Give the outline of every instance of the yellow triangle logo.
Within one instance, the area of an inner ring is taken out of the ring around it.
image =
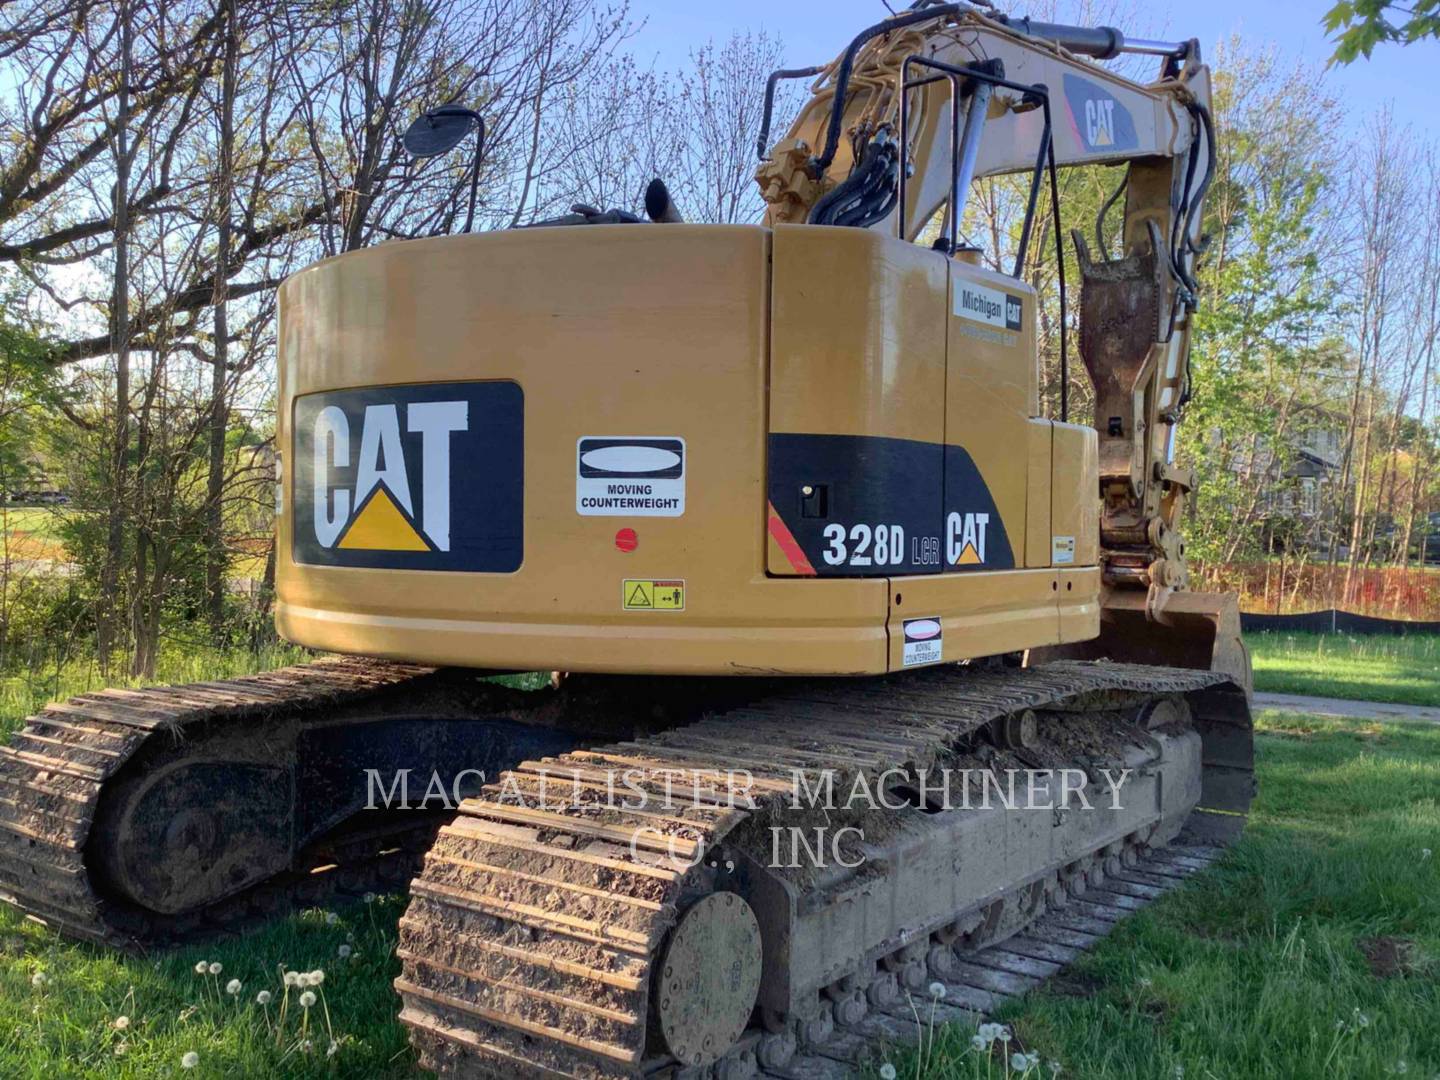
[[[642,582],[636,582],[634,588],[625,603],[625,607],[630,609],[643,608],[653,608],[652,598]]]
[[[407,551],[430,552],[432,548],[416,530],[385,488],[381,486],[376,488],[361,510],[352,521],[338,544],[339,548],[347,550]]]
[[[964,547],[959,557],[956,561],[956,565],[980,565],[982,561],[973,543],[967,543]]]

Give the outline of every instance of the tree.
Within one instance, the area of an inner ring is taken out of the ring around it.
[[[1332,61],[1348,65],[1362,55],[1369,60],[1375,45],[1385,42],[1412,43],[1426,37],[1440,37],[1440,0],[1411,0],[1409,7],[1402,7],[1393,0],[1342,0],[1333,6],[1325,16],[1324,23],[1327,33],[1338,34]],[[1405,18],[1397,24],[1386,17],[1391,10],[1400,12]]]

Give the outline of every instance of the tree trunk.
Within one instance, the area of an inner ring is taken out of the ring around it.
[[[111,302],[111,322],[116,360],[115,407],[107,529],[107,546],[101,571],[97,650],[102,673],[108,674],[111,656],[118,643],[123,607],[119,600],[120,570],[126,524],[130,394],[129,197],[131,150],[128,130],[130,119],[130,86],[133,46],[130,3],[121,2],[118,14],[121,24],[121,81],[117,101],[120,118],[115,137],[114,225],[115,268]]]
[[[236,0],[222,0],[225,34],[220,121],[220,151],[216,198],[218,209],[214,312],[215,343],[212,374],[206,510],[207,516],[206,588],[208,613],[213,639],[219,644],[224,636],[226,555],[224,529],[224,496],[226,436],[228,427],[227,386],[229,367],[227,294],[228,266],[231,258],[234,157],[234,117],[238,31],[236,24]]]

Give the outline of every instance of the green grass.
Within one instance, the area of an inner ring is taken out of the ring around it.
[[[401,897],[378,897],[373,903],[306,912],[240,938],[146,957],[124,955],[67,943],[0,906],[0,1076],[49,1080],[65,1077],[280,1077],[345,1076],[382,1078],[413,1075],[414,1067],[405,1032],[394,1017],[396,1003],[390,983],[400,968],[394,956],[397,919],[405,904]],[[286,996],[278,965],[297,971],[324,970],[313,1009],[301,1009],[298,990],[291,990],[282,1025],[279,1006]],[[218,976],[196,975],[194,965],[201,960],[222,964]],[[190,1051],[200,1055],[197,1068],[182,1071],[181,1060]],[[232,978],[244,984],[234,997],[225,989]],[[261,989],[273,995],[268,1007],[256,1002]],[[129,1019],[124,1031],[115,1026],[120,1016]],[[353,951],[345,960],[338,955],[342,945]]]
[[[1440,1076],[1440,883],[1440,848],[1440,728],[1418,724],[1366,725],[1271,713],[1262,718],[1258,740],[1260,792],[1247,834],[1219,865],[1125,923],[1067,973],[1078,997],[1042,990],[1008,1006],[998,1017],[1015,1035],[1010,1049],[1037,1052],[1042,1064],[1029,1076],[1049,1078],[1048,1062],[1060,1063],[1065,1077],[1109,1078],[1375,1078]],[[941,1028],[926,1051],[920,1075],[947,1079],[1008,1076],[996,1043],[992,1058],[971,1049],[972,1028]],[[1360,943],[1381,936],[1414,943],[1412,970],[1389,978],[1371,973]],[[900,1078],[918,1075],[916,1053],[894,1055]]]
[[[1245,638],[1252,651],[1256,690],[1440,707],[1440,636],[1360,636],[1271,632],[1249,635]]]

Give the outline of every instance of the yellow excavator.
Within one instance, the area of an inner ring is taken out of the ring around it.
[[[122,946],[180,940],[342,891],[410,881],[396,986],[422,1063],[446,1075],[616,1077],[781,1075],[798,1054],[951,970],[965,951],[1003,940],[1180,835],[1218,843],[1241,828],[1253,791],[1248,665],[1234,598],[1188,591],[1181,517],[1193,480],[1171,457],[1186,402],[1202,203],[1216,160],[1208,73],[1195,42],[1128,41],[1119,30],[1037,23],[966,3],[922,3],[859,33],[834,63],[771,77],[757,178],[768,210],[763,225],[687,225],[657,181],[640,216],[585,207],[540,227],[385,244],[310,266],[281,287],[277,627],[287,640],[348,657],[226,682],[90,694],[45,708],[0,753],[0,894],[66,934]],[[1118,165],[1119,235],[1076,236],[1079,353],[1094,388],[1094,426],[1042,416],[1037,332],[1043,300],[1022,276],[1034,243],[1053,247],[1066,304],[1057,168]],[[973,181],[1018,173],[1019,213],[1007,237],[1013,272],[990,269],[964,236]],[[411,149],[435,154],[477,129],[474,113],[447,106],[417,120]],[[777,85],[810,79],[810,97],[783,139],[768,137]],[[1030,777],[1027,805],[970,800],[1018,775]],[[1123,78],[1099,61],[1152,54],[1156,80]],[[531,690],[495,675],[565,672]]]

